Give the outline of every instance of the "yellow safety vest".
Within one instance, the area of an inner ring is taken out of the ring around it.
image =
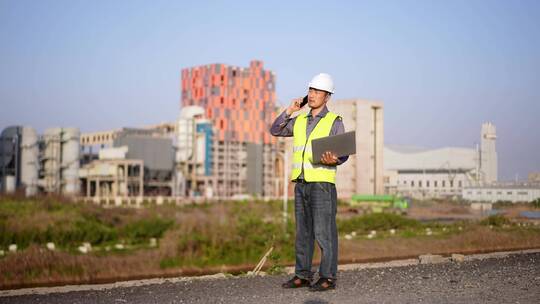
[[[292,173],[291,177],[293,181],[299,177],[303,169],[304,174],[303,178],[308,182],[327,182],[335,184],[336,166],[331,166],[320,164],[313,164],[311,141],[318,138],[329,136],[334,120],[339,116],[329,111],[324,117],[320,119],[308,138],[306,138],[307,128],[307,114],[301,114],[296,118],[293,129],[294,139],[293,154]]]

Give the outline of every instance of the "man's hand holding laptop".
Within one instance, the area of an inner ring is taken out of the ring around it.
[[[323,153],[321,157],[321,163],[325,165],[336,165],[337,163],[338,158],[335,153],[334,153],[330,151],[327,151]]]

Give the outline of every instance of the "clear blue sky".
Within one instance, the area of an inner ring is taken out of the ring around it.
[[[180,70],[185,67],[217,62],[246,67],[251,59],[264,60],[265,67],[277,73],[277,99],[281,105],[305,93],[306,84],[314,74],[323,71],[333,74],[336,84],[335,99],[355,97],[380,100],[385,104],[385,143],[432,147],[453,146],[471,147],[479,141],[481,122],[492,121],[498,129],[499,178],[512,180],[516,173],[523,179],[528,172],[540,170],[540,1],[474,1],[406,1],[258,1],[42,1],[0,0],[0,129],[13,124],[31,125],[39,131],[52,126],[78,126],[83,132],[172,121],[178,116],[180,93]]]

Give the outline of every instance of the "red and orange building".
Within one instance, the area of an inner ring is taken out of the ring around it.
[[[195,105],[203,107],[206,111],[206,116],[213,121],[217,139],[221,141],[248,142],[264,144],[275,143],[275,139],[268,132],[271,124],[275,118],[276,95],[275,90],[275,77],[274,73],[263,68],[263,61],[253,60],[247,68],[231,66],[224,64],[212,64],[182,69],[181,76],[181,106]]]

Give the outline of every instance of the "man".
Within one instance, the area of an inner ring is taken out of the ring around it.
[[[326,105],[334,91],[334,84],[330,75],[322,73],[315,76],[309,84],[308,99],[308,104],[311,109],[308,114],[301,114],[293,118],[290,116],[301,109],[302,98],[294,99],[291,104],[274,122],[270,131],[273,136],[294,137],[292,180],[295,184],[295,208],[296,230],[295,249],[296,261],[294,278],[281,285],[285,288],[310,287],[310,291],[323,291],[335,289],[335,283],[337,270],[338,240],[336,223],[337,195],[335,184],[336,167],[347,160],[347,156],[339,158],[332,152],[328,151],[323,154],[320,164],[314,164],[312,160],[311,141],[314,139],[344,133],[344,127],[341,117],[329,111]],[[313,279],[312,262],[315,240],[321,250],[321,262],[319,270],[319,279],[315,284],[311,285]]]

